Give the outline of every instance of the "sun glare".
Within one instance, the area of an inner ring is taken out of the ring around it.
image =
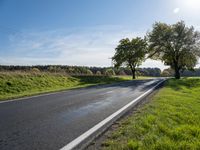
[[[200,8],[200,0],[185,0],[185,5],[190,8]],[[183,2],[184,2],[184,1],[183,0]]]
[[[180,1],[180,5],[182,5],[187,12],[191,12],[195,13],[200,12],[200,0],[182,0]]]

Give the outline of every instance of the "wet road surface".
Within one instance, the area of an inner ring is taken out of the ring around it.
[[[0,150],[47,150],[56,150],[61,148],[86,131],[116,111],[154,86],[163,79],[151,79],[149,80],[138,80],[108,85],[104,85],[74,90],[69,90],[64,92],[60,92],[48,95],[43,95],[36,97],[30,97],[23,100],[13,101],[4,103],[0,103]]]

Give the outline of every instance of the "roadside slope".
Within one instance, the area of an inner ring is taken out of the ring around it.
[[[114,131],[107,135],[107,139],[101,144],[102,147],[97,149],[121,150],[122,149],[126,150],[135,149],[200,149],[200,98],[200,78],[185,78],[180,80],[176,80],[170,79],[166,84],[164,88],[160,90],[158,94],[147,104],[141,108],[137,110],[134,114],[120,122],[118,127]]]
[[[22,72],[1,72],[0,75],[0,100],[20,97],[27,96],[44,93],[63,90],[89,86],[93,85],[102,84],[106,84],[123,81],[130,80],[131,78],[116,77],[100,76],[75,76],[77,77],[68,76],[65,74],[40,73]]]

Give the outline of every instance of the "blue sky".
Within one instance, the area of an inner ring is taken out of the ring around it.
[[[132,38],[138,36],[144,36],[147,31],[151,30],[152,25],[155,21],[159,21],[169,23],[176,23],[177,21],[184,20],[187,25],[193,25],[196,29],[200,30],[200,0],[114,0],[0,0],[0,64],[11,65],[25,65],[52,64],[75,65],[100,66],[110,66],[111,62],[110,58],[114,55],[114,50],[120,39],[127,37]],[[162,69],[167,67],[160,62],[149,60],[142,64],[142,67],[159,67]]]

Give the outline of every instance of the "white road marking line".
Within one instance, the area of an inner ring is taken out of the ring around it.
[[[114,118],[125,110],[139,100],[143,97],[151,92],[159,85],[165,81],[165,79],[164,79],[158,83],[153,87],[135,99],[131,101],[131,102],[127,104],[117,111],[108,117],[104,119],[104,120],[100,122],[84,133],[69,143],[60,149],[61,150],[71,150],[77,146],[83,141],[98,130],[113,119]]]

